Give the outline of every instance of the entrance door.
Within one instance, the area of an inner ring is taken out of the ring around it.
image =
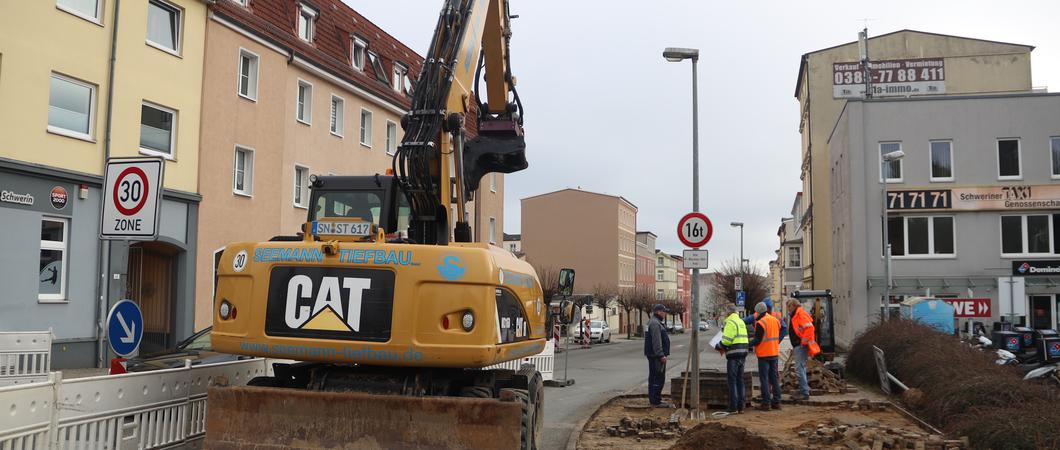
[[[1051,328],[1054,322],[1053,317],[1053,296],[1049,295],[1033,295],[1029,297],[1030,305],[1030,327],[1036,329],[1046,329]]]
[[[129,259],[127,296],[139,304],[144,317],[144,328],[143,339],[140,349],[141,354],[163,350],[175,345],[173,333],[173,308],[175,263],[178,250],[166,244],[155,242],[146,242],[130,246]]]

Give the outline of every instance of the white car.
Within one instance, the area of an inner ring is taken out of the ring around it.
[[[602,342],[606,343],[610,342],[611,336],[611,331],[606,322],[602,321],[591,321],[589,328],[590,342],[597,343]],[[583,338],[581,334],[583,331],[582,326],[576,324],[571,327],[573,341],[578,342],[582,342]]]

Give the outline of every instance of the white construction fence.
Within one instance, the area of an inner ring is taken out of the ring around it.
[[[54,337],[52,330],[37,332],[0,332],[0,387],[5,386],[45,381],[48,379],[51,363],[51,345]]]
[[[505,369],[518,370],[523,363],[532,363],[542,375],[544,381],[553,380],[554,374],[554,367],[555,345],[553,340],[548,340],[545,349],[539,354],[524,358],[494,365],[486,368],[489,369]]]

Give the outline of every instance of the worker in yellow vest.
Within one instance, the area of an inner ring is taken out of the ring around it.
[[[761,410],[780,409],[781,395],[779,380],[779,345],[781,338],[780,330],[781,324],[777,318],[769,313],[767,305],[762,301],[755,305],[755,330],[754,337],[751,342],[758,360],[758,364],[762,398],[762,402],[757,408]]]
[[[727,303],[722,307],[728,315],[724,320],[722,339],[715,347],[725,355],[727,364],[727,375],[729,394],[729,406],[727,413],[742,413],[746,402],[746,388],[744,382],[744,369],[749,343],[746,325],[737,313],[735,304]]]

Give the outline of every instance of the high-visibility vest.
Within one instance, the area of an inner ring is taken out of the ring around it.
[[[761,358],[768,357],[775,357],[779,356],[780,329],[780,321],[773,316],[766,314],[755,323],[764,329],[764,338],[755,346],[755,355]]]
[[[727,348],[727,353],[731,355],[735,355],[743,353],[747,353],[749,342],[746,326],[738,314],[733,313],[726,317],[721,344]]]
[[[795,334],[799,337],[801,341],[800,345],[805,346],[810,350],[809,352],[811,357],[820,352],[820,348],[815,339],[815,330],[812,318],[802,307],[798,307],[793,315],[790,326],[793,327]]]

